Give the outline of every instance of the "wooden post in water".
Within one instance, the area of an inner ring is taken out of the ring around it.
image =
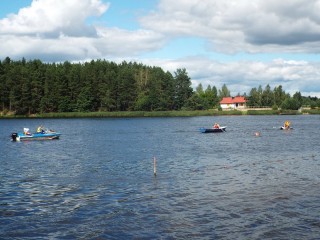
[[[155,157],[153,158],[154,162],[154,176],[156,176],[156,158]]]

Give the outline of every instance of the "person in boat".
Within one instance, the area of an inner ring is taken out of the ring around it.
[[[285,121],[284,126],[285,129],[289,129],[290,127],[290,122],[289,121]]]
[[[221,126],[217,123],[216,122],[213,126],[214,129],[219,129],[220,127]]]
[[[31,135],[29,131],[29,128],[24,128],[24,135]]]
[[[37,133],[45,133],[43,126],[42,125],[37,128]]]

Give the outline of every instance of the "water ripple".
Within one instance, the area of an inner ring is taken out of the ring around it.
[[[181,118],[113,119],[67,119],[43,120],[45,125],[50,125],[64,133],[59,141],[47,142],[12,143],[6,138],[1,139],[0,150],[2,154],[0,174],[0,238],[7,239],[317,239],[320,234],[320,197],[319,193],[320,179],[320,156],[318,152],[319,134],[313,134],[319,131],[319,116],[293,116],[292,122],[296,123],[294,131],[287,133],[271,128],[284,120],[284,116],[272,116],[250,117],[216,117],[218,122],[228,126],[228,132],[221,134],[201,134],[196,129],[212,122],[212,117]],[[6,120],[4,131],[10,132],[24,124],[32,125],[38,120]],[[157,157],[157,176],[153,175],[153,156]],[[259,126],[261,137],[255,137],[253,126]],[[303,126],[304,130],[298,130]]]

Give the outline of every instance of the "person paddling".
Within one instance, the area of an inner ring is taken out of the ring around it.
[[[214,129],[216,129],[220,128],[220,125],[217,123],[216,122],[213,126]]]
[[[285,121],[284,126],[285,129],[289,129],[290,127],[290,122],[289,121]]]

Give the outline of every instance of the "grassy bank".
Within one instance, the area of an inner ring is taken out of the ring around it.
[[[244,113],[247,115],[278,115],[281,113],[277,110],[248,110]]]
[[[119,118],[142,117],[183,117],[206,116],[229,115],[242,115],[242,111],[224,111],[226,112],[215,110],[201,110],[197,111],[155,111],[151,112],[147,111],[135,111],[113,112],[75,112],[53,113],[47,113],[27,115],[0,115],[0,118],[112,118],[110,117]]]
[[[303,110],[302,112],[293,110],[280,111],[278,110],[254,110],[240,111],[236,110],[224,111],[220,111],[213,109],[209,110],[187,111],[156,111],[152,112],[144,111],[136,111],[114,112],[78,112],[56,113],[47,113],[27,115],[19,115],[9,114],[5,115],[0,113],[0,118],[4,118],[8,119],[13,118],[120,118],[143,117],[184,117],[207,116],[217,116],[240,115],[288,115],[311,114],[320,114],[320,109],[315,109]]]
[[[305,109],[307,110],[303,110],[302,113],[305,114],[320,114],[320,109]]]

